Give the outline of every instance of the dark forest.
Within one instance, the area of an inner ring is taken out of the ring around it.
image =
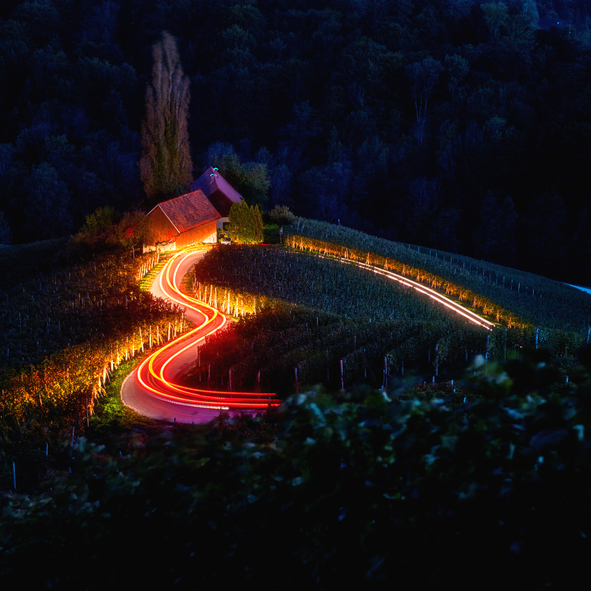
[[[266,211],[278,204],[288,205],[294,213],[349,226],[390,239],[461,253],[571,282],[591,283],[591,245],[588,170],[591,154],[591,7],[586,0],[510,0],[500,3],[469,0],[165,0],[157,2],[142,0],[3,0],[0,15],[0,243],[21,243],[73,234],[97,207],[110,206],[122,212],[148,206],[140,177],[141,127],[145,114],[145,93],[152,74],[152,48],[166,30],[176,38],[184,73],[191,79],[189,133],[195,179],[210,164],[222,161],[254,179],[262,189],[259,200]]]

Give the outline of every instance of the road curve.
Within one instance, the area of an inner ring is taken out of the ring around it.
[[[428,297],[436,303],[445,307],[449,310],[465,319],[471,323],[485,328],[491,332],[495,327],[495,323],[489,321],[471,310],[448,297],[416,281],[409,279],[398,273],[392,271],[386,270],[371,264],[340,258],[340,262],[344,264],[351,264],[363,269],[367,270],[408,287]]]
[[[189,388],[181,384],[181,378],[195,364],[197,348],[204,338],[222,328],[226,323],[226,317],[218,310],[181,292],[180,285],[183,277],[206,252],[203,247],[186,249],[172,256],[154,281],[151,291],[154,295],[171,301],[183,308],[187,318],[193,325],[192,329],[180,337],[165,344],[148,356],[125,380],[121,389],[121,397],[124,404],[145,416],[166,421],[184,423],[206,423],[217,417],[221,411],[242,410],[265,410],[269,405],[278,406],[279,402],[274,401],[274,394],[244,393]]]

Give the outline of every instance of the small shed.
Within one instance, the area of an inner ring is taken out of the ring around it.
[[[223,223],[228,221],[227,219],[231,206],[236,202],[242,202],[242,197],[219,172],[217,169],[210,166],[202,175],[191,184],[191,191],[202,191],[220,214],[221,218],[219,228]]]
[[[199,242],[207,242],[212,243],[217,241],[217,222],[222,217],[203,192],[198,189],[191,192],[158,204],[147,215],[149,222],[149,240],[148,247],[181,248]]]

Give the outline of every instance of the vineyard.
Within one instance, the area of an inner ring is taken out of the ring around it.
[[[182,314],[174,307],[139,289],[139,282],[158,262],[157,255],[135,258],[112,254],[103,255],[88,263],[53,269],[50,273],[35,272],[16,281],[4,282],[0,288],[0,318],[3,337],[0,353],[0,426],[2,435],[1,452],[5,459],[16,458],[17,464],[23,453],[32,453],[39,462],[43,462],[43,450],[62,441],[66,433],[83,433],[106,384],[121,363],[175,336],[187,326]],[[6,483],[12,466],[6,461],[1,463],[0,482]]]
[[[205,380],[222,385],[231,376],[233,387],[248,389],[254,386],[285,393],[299,387],[299,383],[323,383],[332,387],[347,387],[359,382],[387,385],[387,380],[418,372],[438,381],[460,375],[470,359],[479,354],[488,357],[503,358],[522,345],[523,332],[516,328],[491,332],[457,317],[444,308],[434,305],[428,298],[379,276],[330,259],[315,257],[279,248],[242,246],[214,248],[197,266],[187,285],[194,295],[238,319],[228,330],[211,338],[202,349],[192,379],[198,385]]]
[[[519,326],[529,325],[575,333],[588,340],[591,324],[591,298],[581,291],[564,284],[535,275],[458,255],[417,246],[389,241],[338,225],[306,219],[299,219],[295,227],[286,228],[287,243],[295,248],[316,252],[330,251],[334,256],[360,257],[365,262],[369,253],[373,264],[386,265],[405,274],[419,276],[421,280],[461,299],[470,300],[477,307],[495,316],[499,313],[499,319],[507,324]]]
[[[409,376],[420,376],[420,385],[445,384],[453,395],[452,379],[459,378],[473,357],[502,360],[519,355],[524,348],[546,348],[552,356],[568,359],[589,340],[591,310],[587,295],[544,279],[488,265],[476,268],[468,259],[383,241],[337,226],[302,220],[285,240],[290,248],[263,246],[224,246],[212,250],[186,279],[185,289],[235,319],[231,328],[212,337],[200,348],[196,366],[186,379],[192,385],[289,394],[311,383],[342,390],[362,382],[391,389],[401,386]],[[1,482],[10,481],[11,460],[34,467],[44,465],[44,448],[84,432],[97,403],[118,365],[181,333],[187,325],[179,309],[153,298],[145,289],[159,262],[158,254],[141,257],[104,253],[85,263],[70,261],[62,243],[57,242],[4,248],[1,269],[4,279],[0,286],[0,374]],[[357,262],[396,272],[428,285],[487,316],[498,325],[493,331],[470,324],[417,292],[349,263]]]
[[[563,565],[588,553],[587,529],[589,407],[591,352],[586,349],[575,372],[572,358],[544,364],[551,355],[572,356],[585,337],[554,329],[498,322],[493,330],[475,324],[410,288],[355,264],[380,265],[379,256],[362,255],[347,246],[345,259],[301,235],[292,248],[261,246],[222,246],[210,250],[186,277],[182,288],[233,317],[229,328],[207,339],[186,382],[282,394],[286,402],[265,415],[222,415],[206,428],[189,425],[161,428],[136,420],[120,429],[129,416],[116,402],[124,373],[133,367],[134,357],[185,329],[181,313],[145,292],[160,263],[158,255],[139,258],[105,255],[83,264],[65,266],[63,260],[44,272],[36,268],[2,285],[2,319],[7,353],[0,379],[0,486],[2,503],[0,577],[8,588],[31,588],[66,581],[68,586],[106,588],[124,574],[151,585],[157,572],[166,588],[181,581],[186,589],[195,587],[195,572],[207,584],[218,582],[220,571],[232,573],[240,587],[247,572],[264,587],[270,562],[280,565],[282,587],[314,585],[320,573],[330,589],[354,577],[362,584],[399,580],[402,571],[409,587],[424,570],[425,547],[434,558],[424,580],[457,580],[456,556],[463,556],[485,573],[505,565],[496,578],[505,585],[519,565],[529,589],[532,573],[539,573],[536,589],[564,579]],[[155,570],[115,557],[126,556],[129,531],[136,532],[142,556],[154,557]],[[270,539],[279,541],[262,555],[258,549]],[[540,572],[540,556],[557,571]],[[90,415],[101,401],[101,420]],[[45,350],[39,361],[32,340]],[[435,280],[424,271],[420,276],[434,287]],[[535,351],[536,339],[551,351]]]

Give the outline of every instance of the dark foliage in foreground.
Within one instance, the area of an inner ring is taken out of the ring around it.
[[[590,474],[591,380],[584,372],[558,387],[551,372],[537,357],[530,362],[514,361],[507,365],[474,365],[464,386],[475,401],[458,407],[438,398],[419,402],[369,389],[331,396],[316,391],[290,398],[278,413],[260,417],[224,418],[212,431],[168,430],[159,440],[135,441],[135,452],[115,459],[83,440],[77,442],[71,474],[56,475],[50,490],[37,497],[6,495],[1,499],[0,546],[0,580],[6,588],[105,589],[129,576],[137,586],[196,589],[206,585],[287,589],[310,585],[328,590],[353,584],[365,587],[399,589],[449,583],[458,588],[538,589],[547,585],[569,589],[585,575],[591,522],[588,507]]]

